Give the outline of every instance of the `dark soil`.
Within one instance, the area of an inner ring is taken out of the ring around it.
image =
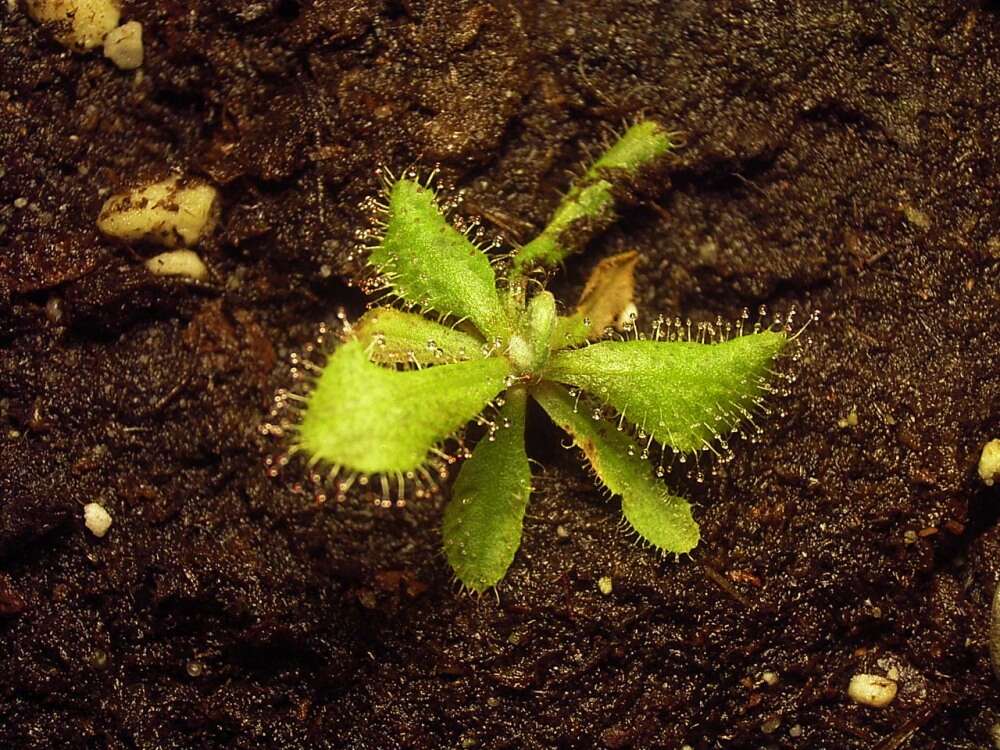
[[[810,748],[987,748],[1000,703],[986,648],[989,605],[1000,569],[1000,495],[974,473],[981,444],[1000,434],[1000,12],[996,3],[578,0],[494,3],[459,0],[126,0],[124,18],[143,22],[146,58],[140,74],[120,72],[99,54],[68,54],[11,2],[0,6],[0,741],[2,748]],[[280,447],[259,434],[276,389],[290,382],[287,354],[301,349],[339,309],[362,310],[355,231],[368,225],[359,203],[378,189],[377,166],[441,165],[444,180],[465,191],[459,210],[510,242],[528,239],[551,211],[572,170],[619,124],[644,113],[685,134],[686,143],[649,196],[569,262],[553,284],[568,302],[598,259],[629,248],[641,251],[641,314],[733,319],[743,307],[823,312],[783,370],[799,376],[758,443],[740,443],[736,460],[702,482],[678,464],[669,484],[694,499],[705,539],[690,560],[661,560],[620,530],[618,504],[605,501],[541,415],[532,422],[532,453],[541,463],[522,548],[496,598],[458,595],[439,549],[440,499],[388,512],[361,500],[317,506],[295,471],[269,479],[264,459]],[[223,190],[223,225],[201,249],[213,279],[201,284],[149,276],[141,264],[155,249],[115,245],[97,233],[95,219],[109,190],[171,167],[212,179]],[[900,696],[885,710],[854,705],[845,694],[851,674],[899,671]],[[115,518],[102,541],[83,528],[81,504],[98,500]],[[615,590],[603,597],[595,581],[609,574]]]

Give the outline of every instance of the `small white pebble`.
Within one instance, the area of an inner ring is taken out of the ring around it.
[[[761,676],[762,681],[769,686],[773,687],[778,684],[779,680],[778,674],[772,671],[765,671]]]
[[[1000,479],[1000,439],[993,439],[985,444],[982,450],[980,460],[978,466],[978,473],[983,482],[988,486],[993,486],[994,482]]]
[[[606,596],[611,594],[613,590],[613,582],[611,576],[604,576],[598,579],[597,584],[599,591]]]
[[[118,0],[26,0],[25,4],[29,15],[37,22],[51,26],[55,38],[63,45],[78,50],[88,50],[101,44],[108,33],[118,25],[120,18],[120,8]]]
[[[94,502],[84,505],[84,519],[87,529],[97,537],[103,538],[112,524],[112,518],[102,505]]]
[[[208,279],[208,270],[204,263],[195,252],[188,250],[174,250],[157,255],[147,261],[145,265],[148,270],[155,275],[166,276],[182,276],[201,281]]]
[[[15,208],[21,209],[26,207],[28,203],[27,199],[23,197],[19,197],[12,202]]]
[[[888,706],[896,697],[898,686],[896,682],[882,676],[869,674],[857,674],[851,678],[848,688],[848,695],[855,703],[880,708]]]
[[[201,180],[172,177],[139,187],[128,192],[114,195],[105,202],[97,220],[98,227],[104,234],[126,241],[146,240],[168,247],[193,247],[214,228],[218,215],[218,194],[215,188]]]
[[[108,58],[119,68],[125,70],[132,70],[142,66],[144,55],[142,35],[142,25],[135,21],[130,21],[110,31],[104,39],[104,55]]]
[[[802,734],[802,727],[798,724],[791,726],[789,732],[789,736],[793,738],[799,738]]]
[[[569,538],[570,534],[568,529],[563,525],[558,525],[556,528],[556,534],[557,538],[561,539],[565,539]]]

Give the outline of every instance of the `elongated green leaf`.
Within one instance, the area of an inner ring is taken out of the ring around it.
[[[557,208],[548,224],[539,236],[519,249],[514,259],[515,272],[520,272],[532,266],[552,267],[558,264],[565,256],[581,247],[584,241],[605,228],[614,220],[614,206],[613,181],[617,172],[619,177],[626,180],[635,176],[637,172],[668,152],[672,146],[670,134],[654,121],[643,121],[629,128],[623,136],[605,152],[573,186]]]
[[[307,401],[298,436],[301,447],[312,458],[353,471],[365,473],[390,473],[411,471],[423,463],[430,449],[478,414],[504,387],[509,366],[503,358],[491,358],[408,371],[397,371],[371,363],[361,342],[354,340],[340,346],[327,361]]]
[[[495,276],[487,256],[447,222],[437,206],[433,192],[410,180],[400,179],[390,189],[387,223],[384,236],[371,255],[371,262],[405,302],[462,319],[470,319],[485,336],[504,335],[509,327],[495,285]]]
[[[419,315],[390,308],[383,307],[371,310],[363,316],[354,329],[353,336],[367,347],[372,360],[379,363],[397,364],[434,365],[483,358],[483,340],[469,333],[431,321]]]
[[[464,463],[454,484],[451,497],[444,514],[443,539],[445,554],[458,579],[469,589],[481,592],[495,585],[503,578],[520,544],[523,518],[531,489],[531,475],[524,443],[524,429],[526,394],[522,388],[512,388],[506,395],[507,400],[501,411],[501,425],[492,438],[483,438],[476,446],[471,457]]]
[[[560,352],[552,357],[544,375],[548,379],[581,387],[605,403],[624,413],[626,419],[651,435],[656,441],[684,452],[698,450],[732,429],[744,418],[766,382],[770,365],[787,340],[783,333],[765,332],[737,337],[723,343],[706,344],[684,341],[661,342],[649,341],[606,341],[579,349]]]
[[[575,445],[582,450],[599,478],[608,489],[622,497],[622,510],[626,519],[641,537],[663,552],[687,553],[700,541],[699,529],[691,514],[690,504],[683,498],[670,495],[664,486],[654,478],[649,463],[639,457],[639,450],[628,436],[603,420],[596,420],[576,408],[573,398],[560,386],[550,383],[543,383],[532,390],[532,394],[556,423],[573,437]]]

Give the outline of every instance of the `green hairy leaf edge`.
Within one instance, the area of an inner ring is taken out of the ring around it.
[[[370,253],[370,261],[392,292],[404,302],[423,310],[433,310],[460,320],[468,319],[486,336],[504,335],[509,331],[509,322],[497,291],[495,275],[488,257],[465,236],[448,223],[437,204],[434,192],[409,179],[399,179],[389,190],[388,216],[381,242]]]
[[[313,460],[358,473],[404,473],[420,467],[433,447],[455,433],[478,414],[505,386],[511,368],[503,358],[489,358],[406,371],[398,371],[371,363],[361,341],[351,340],[337,348],[329,358],[307,400],[305,412],[298,428],[299,445]]]
[[[662,552],[687,553],[697,545],[700,535],[688,502],[682,498],[669,494],[664,485],[654,478],[651,466],[639,456],[639,449],[629,437],[607,422],[595,419],[579,410],[574,399],[563,387],[549,383],[543,383],[533,388],[532,393],[555,423],[571,435],[576,446],[581,449],[600,481],[614,494],[621,496],[623,515],[639,536]]]
[[[652,435],[657,442],[683,452],[693,452],[706,447],[735,429],[747,418],[770,378],[770,365],[788,340],[783,332],[763,331],[712,344],[689,341],[604,341],[577,349],[560,351],[552,356],[542,376],[547,379],[582,388],[604,404],[613,407],[641,431]]]
[[[523,388],[512,388],[507,393],[500,415],[501,425],[491,437],[485,437],[478,442],[470,458],[463,463],[445,509],[442,531],[445,554],[456,576],[466,588],[476,592],[482,592],[494,586],[502,579],[513,560],[521,540],[523,518],[531,490],[531,474],[524,442],[525,413],[527,398]]]

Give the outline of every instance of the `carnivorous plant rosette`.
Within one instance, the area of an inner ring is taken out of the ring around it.
[[[381,237],[371,250],[370,261],[385,288],[402,306],[378,306],[362,317],[321,367],[303,409],[295,446],[339,482],[362,476],[368,484],[402,496],[413,483],[435,482],[432,475],[448,457],[440,448],[475,418],[489,428],[458,471],[444,515],[443,542],[447,559],[462,584],[478,593],[502,580],[520,544],[523,516],[533,487],[524,438],[526,405],[533,398],[580,448],[599,482],[620,499],[623,516],[640,537],[663,553],[687,553],[700,541],[688,501],[669,492],[660,480],[664,450],[683,455],[724,444],[726,434],[737,429],[766,396],[772,361],[787,341],[784,331],[728,329],[658,321],[648,336],[635,330],[633,298],[635,253],[619,254],[598,264],[575,309],[561,316],[552,294],[527,283],[533,270],[556,267],[583,237],[614,221],[615,193],[668,153],[672,137],[657,124],[647,120],[629,128],[572,187],[541,234],[497,266],[505,270],[499,282],[491,259],[443,216],[431,189],[410,178],[397,179],[388,186]],[[648,456],[659,448],[661,463],[655,470]],[[605,331],[616,326],[627,334],[608,339]]]

